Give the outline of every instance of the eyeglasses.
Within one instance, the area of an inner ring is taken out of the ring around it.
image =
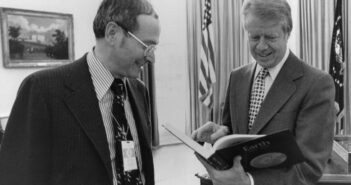
[[[144,54],[144,58],[147,62],[154,63],[155,61],[155,57],[154,52],[156,49],[156,45],[152,44],[148,45],[135,35],[126,29],[117,22],[114,22],[125,31],[134,39],[143,46],[145,47]]]
[[[156,45],[152,44],[148,45],[145,43],[135,35],[129,31],[127,31],[128,34],[147,49],[144,50],[144,58],[147,62],[154,63],[155,61],[154,51],[156,50]]]

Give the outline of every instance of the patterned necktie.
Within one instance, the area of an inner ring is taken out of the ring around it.
[[[249,124],[248,126],[249,130],[252,128],[254,121],[258,113],[262,102],[264,98],[265,88],[265,82],[264,80],[265,78],[269,73],[267,68],[262,68],[259,73],[256,79],[252,88],[250,98],[249,117]]]
[[[115,156],[115,161],[117,180],[117,185],[143,185],[141,178],[139,169],[128,171],[124,171],[123,162],[123,154],[121,142],[129,140],[131,141],[133,140],[128,123],[126,117],[124,107],[124,101],[126,96],[124,84],[121,79],[115,79],[111,85],[111,89],[114,95],[112,109],[112,114],[113,119],[112,120],[115,137],[115,148],[116,152]]]

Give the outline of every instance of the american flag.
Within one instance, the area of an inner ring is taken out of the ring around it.
[[[213,36],[213,30],[211,16],[211,0],[204,0],[204,9],[202,29],[202,40],[200,57],[201,61],[200,63],[199,80],[199,94],[200,100],[203,104],[209,108],[211,108],[213,104],[213,85],[216,81],[214,62]]]
[[[341,120],[344,114],[344,74],[345,70],[344,55],[344,49],[342,29],[342,19],[341,0],[337,0],[337,3],[335,11],[334,24],[332,40],[331,49],[330,61],[329,72],[333,78],[334,80],[335,88],[336,92],[335,97],[335,104],[338,109],[338,120]],[[342,122],[338,121],[340,122],[336,125],[336,130],[342,131],[345,128]]]

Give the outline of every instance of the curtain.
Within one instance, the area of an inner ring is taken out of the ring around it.
[[[198,92],[198,66],[200,57],[199,56],[200,51],[201,27],[201,20],[200,16],[201,12],[201,8],[200,1],[195,1],[191,0],[187,2],[187,33],[188,41],[187,45],[188,49],[188,80],[189,92],[186,94],[189,94],[189,105],[188,103],[189,110],[185,111],[189,113],[187,117],[190,119],[187,123],[186,128],[186,133],[189,134],[194,130],[200,126],[200,115],[199,110],[200,106],[198,98],[199,97]]]
[[[300,29],[301,39],[301,58],[308,63],[313,66],[328,72],[330,60],[330,53],[334,20],[334,10],[336,1],[326,0],[300,0],[300,19],[301,25]],[[351,25],[348,24],[350,15],[349,10],[351,6],[348,0],[342,0],[343,12],[343,28],[345,59],[346,68],[344,84],[345,93],[344,93],[346,113],[346,134],[351,134],[350,109],[350,98],[351,94],[350,90],[351,84],[349,71],[351,70],[350,61],[350,52],[351,52],[349,44],[351,40],[349,34]]]
[[[241,12],[242,0],[228,1],[217,0],[215,3],[217,5],[216,10],[214,23],[215,23],[217,28],[216,37],[217,42],[215,46],[216,50],[216,72],[218,81],[215,86],[215,102],[213,111],[214,117],[214,121],[221,124],[221,119],[229,77],[231,71],[236,68],[249,63],[251,59],[249,52],[249,48],[246,34],[243,27],[240,14]]]
[[[329,68],[330,52],[332,33],[333,29],[334,5],[334,1],[328,0],[300,0],[300,28],[301,40],[300,44],[301,51],[300,51],[302,59],[309,64],[324,71],[328,72]]]
[[[246,64],[250,62],[249,48],[241,21],[240,12],[242,4],[242,0],[228,1],[216,0],[212,0],[212,18],[214,30],[214,42],[215,64],[216,77],[217,81],[214,85],[214,104],[213,109],[209,109],[201,104],[198,97],[198,72],[200,60],[201,36],[201,28],[202,8],[201,1],[187,1],[188,49],[188,54],[189,106],[190,120],[185,131],[189,134],[198,127],[210,120],[212,120],[217,123],[221,123],[221,117],[228,81],[230,73],[233,69]]]

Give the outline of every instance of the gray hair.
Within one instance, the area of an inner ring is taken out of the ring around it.
[[[286,0],[245,0],[242,7],[241,12],[241,14],[243,19],[243,23],[245,23],[245,19],[248,14],[252,14],[262,19],[263,20],[278,20],[282,24],[282,28],[284,32],[290,34],[293,27],[291,14],[291,10],[290,6],[287,2]]]
[[[156,19],[158,17],[153,8],[151,4],[146,0],[103,0],[98,10],[93,23],[93,27],[94,33],[96,38],[104,38],[105,34],[106,25],[111,21],[116,23],[122,28],[127,31],[133,32],[138,30],[137,17],[142,14],[149,15],[154,15]]]

